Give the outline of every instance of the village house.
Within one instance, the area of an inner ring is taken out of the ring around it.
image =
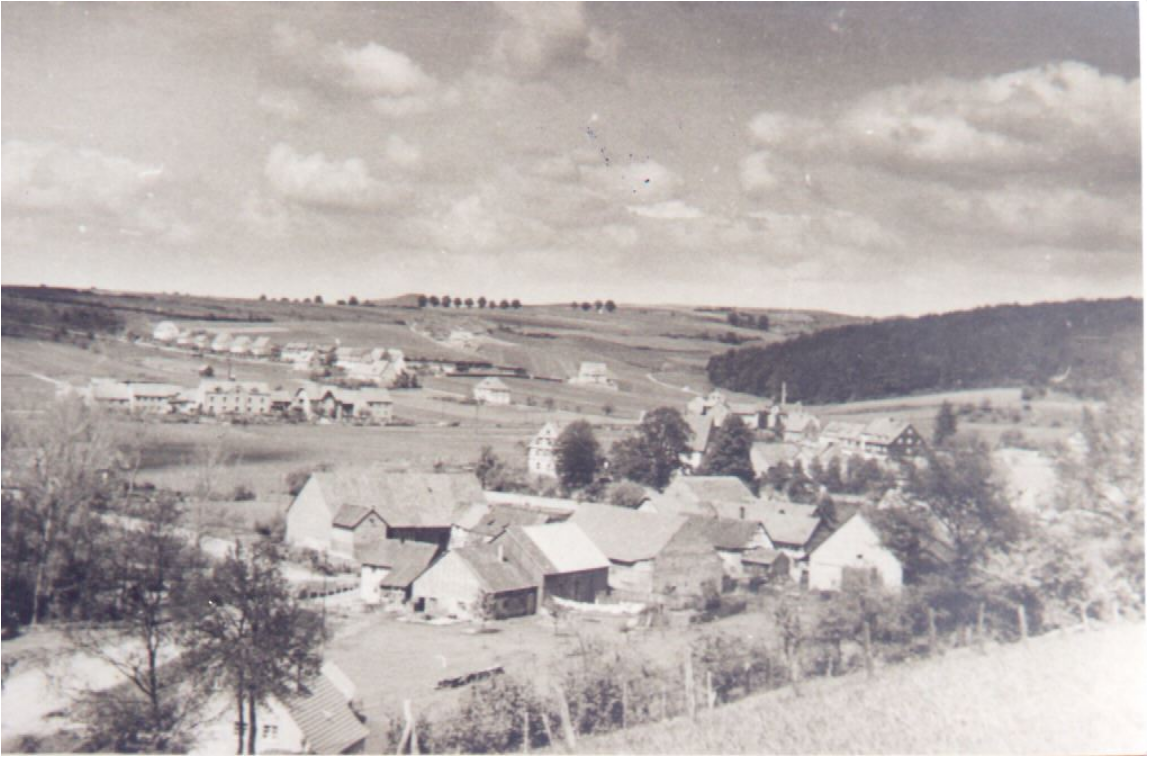
[[[781,433],[782,439],[785,443],[800,444],[813,444],[820,438],[821,426],[819,419],[815,416],[806,412],[798,411],[781,414]]]
[[[778,582],[792,579],[795,573],[794,561],[789,555],[782,551],[774,548],[759,548],[745,553],[740,557],[744,576],[751,581],[763,581]]]
[[[783,464],[791,466],[803,452],[798,444],[781,442],[774,443],[754,442],[750,449],[750,460],[754,473],[760,478],[776,465]]]
[[[617,381],[611,377],[606,364],[602,362],[586,362],[581,363],[577,375],[569,379],[570,384],[586,386],[614,391],[619,389]]]
[[[368,730],[350,706],[356,698],[355,685],[333,663],[325,662],[319,674],[285,696],[270,696],[258,713],[257,753],[268,755],[306,754],[334,755],[363,753]],[[234,754],[236,749],[238,727],[235,700],[228,690],[220,690],[211,700],[205,712],[213,717],[198,726],[190,754],[205,756]]]
[[[770,415],[770,408],[762,403],[741,403],[736,402],[728,404],[729,413],[738,416],[750,430],[760,430],[767,429]]]
[[[178,385],[159,383],[140,382],[127,385],[132,395],[131,411],[148,414],[167,414],[172,413],[180,395],[184,389]]]
[[[528,469],[530,476],[554,478],[557,476],[556,467],[555,446],[561,430],[556,423],[550,421],[543,426],[530,442],[528,454]]]
[[[226,332],[220,332],[212,340],[209,346],[209,350],[216,353],[224,353],[229,352],[232,341],[232,335]]]
[[[903,459],[910,458],[923,454],[927,449],[927,445],[915,427],[909,422],[893,418],[878,418],[870,421],[861,434],[861,447],[867,454],[894,459]]]
[[[750,514],[750,518],[754,518],[763,525],[775,548],[787,554],[794,559],[799,559],[805,556],[808,548],[821,522],[816,515],[816,507],[808,504],[799,504],[775,498],[766,498]]]
[[[229,346],[229,352],[234,355],[247,355],[251,352],[252,338],[247,335],[239,335],[233,340]]]
[[[410,600],[413,583],[431,564],[436,557],[438,550],[436,545],[412,541],[392,540],[385,538],[359,544],[356,548],[356,558],[360,565],[360,597],[367,604],[379,604],[400,605]]]
[[[839,591],[856,587],[882,587],[888,590],[899,590],[903,583],[903,570],[899,559],[884,545],[880,535],[863,514],[858,512],[842,524],[810,552],[806,564],[809,589],[820,591]]]
[[[819,436],[819,442],[824,445],[834,444],[849,452],[861,453],[863,449],[862,438],[865,428],[865,424],[861,423],[838,421],[832,421],[825,425]]]
[[[224,415],[261,415],[269,413],[271,409],[271,392],[266,382],[260,382],[208,379],[202,379],[199,390],[202,413],[215,416]]]
[[[534,582],[540,590],[538,606],[548,597],[556,597],[584,603],[594,603],[608,592],[609,561],[578,525],[568,522],[522,526],[511,526],[492,543],[503,549],[505,556],[520,567]]]
[[[757,522],[699,516],[689,516],[685,527],[700,534],[714,549],[721,560],[726,576],[735,579],[742,579],[748,576],[747,568],[743,563],[746,556],[755,551],[774,549],[773,544],[763,526]]]
[[[313,473],[287,510],[285,542],[322,551],[334,551],[347,545],[346,536],[337,534],[336,518],[346,506],[372,510],[386,524],[385,537],[431,543],[444,550],[450,545],[459,519],[474,506],[485,505],[484,495],[475,477],[469,473],[420,473],[388,471],[378,467],[368,467]]]
[[[269,336],[257,336],[251,343],[249,347],[249,353],[256,357],[268,357],[272,354],[274,346]]]
[[[315,355],[316,351],[306,343],[300,342],[291,342],[283,346],[280,353],[280,360],[286,363],[295,363],[299,361],[310,362]]]
[[[686,407],[688,416],[700,416],[707,415],[715,411],[722,421],[728,412],[726,398],[720,391],[714,390],[706,396],[696,396],[687,402]]]
[[[355,557],[359,546],[381,541],[387,537],[388,529],[384,520],[372,507],[350,504],[343,504],[332,517],[331,537],[329,551],[340,556],[351,558]]]
[[[90,380],[89,386],[84,394],[89,403],[103,409],[115,411],[131,411],[133,398],[132,391],[128,383],[102,378]]]
[[[509,405],[511,401],[511,392],[508,386],[497,377],[488,377],[477,383],[473,389],[473,398],[478,404],[493,405]]]
[[[489,503],[474,521],[458,525],[467,532],[463,543],[490,542],[513,526],[530,526],[564,521],[575,511],[559,511],[551,509],[544,509],[532,506],[497,503]]]
[[[176,324],[171,321],[161,321],[154,327],[152,335],[153,339],[159,342],[173,342],[179,337],[180,331]]]
[[[685,468],[691,471],[696,470],[701,464],[714,430],[719,423],[720,418],[713,410],[703,415],[690,415],[685,418],[691,432],[691,436],[688,442],[689,452],[681,455],[681,461]]]
[[[530,576],[514,563],[508,560],[503,547],[492,544],[458,547],[445,554],[415,580],[412,589],[414,610],[428,614],[461,618],[502,619],[535,614],[537,610],[538,586]]]
[[[209,344],[209,335],[206,333],[197,333],[191,337],[191,343],[193,348],[199,351],[205,350]]]
[[[723,564],[711,543],[696,531],[683,529],[689,518],[682,515],[647,513],[621,507],[584,503],[568,522],[579,526],[610,562],[608,581],[613,599],[633,601],[685,600],[700,596],[709,587],[721,590],[724,574]]]
[[[659,513],[695,515],[713,518],[746,519],[748,511],[756,507],[760,502],[739,478],[730,476],[697,476],[681,475],[674,478],[664,492],[651,498],[650,505]]]
[[[388,389],[382,388],[362,388],[356,391],[355,404],[355,412],[358,418],[380,424],[390,424],[393,420],[393,401]]]

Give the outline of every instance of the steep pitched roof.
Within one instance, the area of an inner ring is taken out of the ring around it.
[[[496,547],[490,544],[461,547],[453,551],[471,568],[485,591],[491,593],[497,593],[536,587],[535,582],[513,563],[501,560]]]
[[[782,554],[780,551],[769,548],[760,547],[747,552],[741,556],[742,563],[770,565],[774,563]]]
[[[312,752],[321,755],[338,755],[367,737],[368,731],[351,710],[347,698],[328,677],[322,674],[310,681],[301,692],[292,694],[282,699],[291,716],[300,728]]]
[[[373,512],[372,508],[368,506],[345,503],[341,505],[334,516],[332,522],[333,526],[348,529],[353,529],[358,525]]]
[[[739,478],[730,476],[682,476],[676,478],[654,502],[678,501],[686,508],[685,513],[701,513],[707,516],[722,516],[733,517],[734,505],[752,505],[758,503],[757,499],[743,482]],[[690,511],[691,506],[699,507]]]
[[[815,424],[819,429],[820,425],[819,419],[811,414],[810,413],[789,413],[783,416],[783,429],[787,432],[802,432],[810,425]]]
[[[755,471],[761,472],[769,469],[779,463],[791,464],[800,452],[800,447],[792,443],[774,443],[754,442],[750,450],[750,458]]]
[[[832,421],[825,426],[821,433],[823,437],[852,440],[859,438],[865,429],[866,425],[861,423],[837,421]]]
[[[470,473],[420,473],[387,471],[377,467],[367,467],[313,473],[330,509],[337,509],[348,504],[371,507],[391,526],[448,527],[473,504],[484,502],[484,495],[476,478]]]
[[[578,525],[606,557],[613,561],[628,563],[652,559],[663,550],[685,523],[686,516],[644,512],[621,507],[584,503],[568,522]]]
[[[438,548],[435,544],[391,539],[384,539],[356,546],[356,558],[363,565],[390,569],[387,575],[380,584],[389,587],[407,587],[429,566],[437,554]]]
[[[546,568],[546,574],[554,574],[585,571],[607,568],[610,562],[579,526],[570,522],[524,526],[517,526],[510,529],[511,537],[521,546],[531,545],[540,565]]]
[[[908,421],[889,417],[872,419],[865,427],[864,434],[870,438],[887,445],[892,443],[911,425]]]
[[[706,448],[713,429],[713,416],[705,414],[701,415],[691,415],[685,418],[692,433],[689,444],[693,452],[703,453]]]
[[[793,546],[804,546],[810,541],[820,524],[820,520],[815,514],[815,507],[782,500],[765,501],[762,509],[757,512],[757,517],[764,526],[774,544],[783,544]]]
[[[511,527],[518,526],[527,526],[545,524],[560,517],[539,509],[508,504],[491,504],[481,519],[469,529],[473,532],[490,537],[495,537]]]

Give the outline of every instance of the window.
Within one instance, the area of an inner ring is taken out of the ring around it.
[[[274,724],[265,724],[262,728],[261,738],[273,738],[277,737],[278,731],[278,726]]]

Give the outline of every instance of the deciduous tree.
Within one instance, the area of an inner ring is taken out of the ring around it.
[[[556,452],[558,481],[567,492],[593,484],[602,468],[603,458],[600,445],[596,438],[592,427],[587,421],[578,420],[568,424],[558,437],[555,448]]]
[[[738,415],[729,414],[718,428],[710,441],[700,468],[700,474],[736,476],[751,486],[755,481],[755,474],[751,465],[750,454],[752,442],[752,433]]]

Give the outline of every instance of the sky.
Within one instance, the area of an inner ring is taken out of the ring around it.
[[[1102,3],[349,3],[5,3],[2,7],[2,279],[5,284],[42,284],[247,297],[383,298],[411,292],[522,299],[526,304],[578,300],[814,309],[873,316],[938,312],[987,304],[1141,295],[1140,126],[1137,5]]]

